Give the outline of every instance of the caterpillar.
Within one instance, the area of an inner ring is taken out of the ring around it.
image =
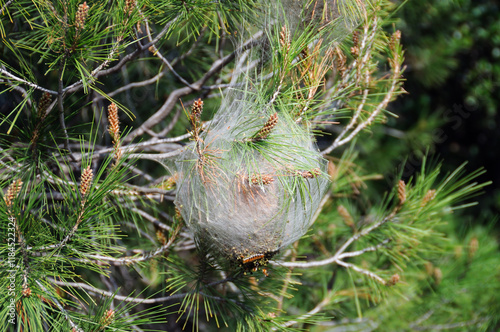
[[[265,254],[256,254],[243,258],[242,259],[242,264],[245,265],[249,263],[254,262],[257,260],[265,258]]]
[[[263,267],[262,270],[263,274],[267,277],[269,274],[266,268],[264,268],[267,264],[270,258],[277,254],[278,250],[268,251],[264,253],[260,253],[254,254],[247,256],[240,255],[237,259],[239,261],[239,265],[242,267],[245,272],[254,272],[258,271],[260,267]]]

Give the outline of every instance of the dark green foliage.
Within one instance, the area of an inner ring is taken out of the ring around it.
[[[394,5],[387,0],[297,1],[188,0],[52,1],[0,1],[0,99],[0,189],[0,331],[264,331],[409,330],[415,327],[452,325],[494,330],[498,323],[498,269],[498,247],[490,234],[479,227],[467,233],[459,226],[462,209],[470,206],[488,182],[478,180],[485,172],[465,170],[465,163],[452,171],[424,156],[434,143],[430,130],[443,122],[432,114],[400,131],[387,127],[396,123],[396,109],[388,111],[388,104],[402,94],[404,52],[399,31],[385,31],[394,21]],[[220,230],[250,230],[240,252],[224,247],[224,237],[202,230],[233,196],[244,196],[247,209],[231,212],[251,215],[248,223],[233,228],[241,216],[229,215],[218,219]],[[277,218],[277,212],[266,221],[267,229],[257,229],[257,214],[265,210],[297,213],[272,230],[269,222]],[[425,83],[440,83],[457,68],[455,63],[442,60]],[[411,173],[396,169],[398,158],[414,151],[421,157]],[[432,53],[449,56],[471,45],[455,41]],[[268,244],[267,251],[251,252],[255,231]],[[430,9],[434,18],[453,7],[448,1]],[[190,188],[187,196],[194,202],[186,207],[180,199],[183,183]],[[187,167],[189,173],[171,172],[173,162]],[[284,187],[278,195],[266,186],[274,183]],[[480,64],[467,83],[489,66]],[[204,212],[199,230],[191,222]],[[217,181],[230,185],[216,192]],[[199,199],[210,192],[212,201]],[[401,140],[387,140],[388,134]],[[316,140],[323,151],[316,152]],[[320,191],[313,184],[324,183]],[[221,254],[220,247],[233,254]]]

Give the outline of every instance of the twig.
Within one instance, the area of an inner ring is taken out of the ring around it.
[[[215,61],[207,72],[197,81],[189,86],[173,90],[165,102],[155,114],[154,114],[124,139],[124,142],[129,142],[141,135],[164,119],[171,111],[177,102],[181,97],[201,89],[201,88],[207,80],[229,63],[235,58],[237,54],[245,50],[256,46],[263,33],[264,32],[260,31],[238,49],[233,52],[222,59]]]
[[[142,87],[155,83],[161,78],[165,75],[165,74],[164,70],[153,77],[149,79],[143,81],[130,83],[119,88],[107,94],[108,97],[112,97],[118,94],[136,87]],[[98,101],[106,98],[101,95],[98,95],[97,97],[93,99],[93,103],[94,102]]]
[[[387,217],[383,219],[349,238],[337,251],[333,256],[327,259],[319,261],[309,262],[282,262],[278,264],[286,267],[297,268],[309,268],[327,265],[340,261],[340,256],[352,243],[356,241],[360,238],[367,235],[384,224],[391,219]]]
[[[8,8],[7,7],[15,0],[10,0],[6,2],[2,8],[1,7],[0,14],[2,15],[4,14],[4,10]]]
[[[302,315],[295,320],[289,321],[281,325],[281,327],[289,327],[298,323],[302,320],[306,319],[316,314],[321,311],[324,307],[330,303],[332,297],[333,297],[334,293],[331,289],[322,301],[317,304],[313,309],[306,313],[306,314]],[[277,330],[277,328],[273,328],[272,331]]]
[[[380,248],[391,241],[391,239],[385,239],[380,243],[375,246],[368,247],[361,250],[356,251],[352,252],[346,252],[340,255],[339,256],[339,260],[341,260],[348,257],[354,257],[359,256],[367,252],[377,251]]]
[[[336,263],[347,268],[349,268],[359,273],[366,275],[371,278],[376,280],[382,284],[382,285],[386,285],[386,281],[373,272],[363,269],[353,264],[344,262],[345,261],[340,260],[336,260]]]
[[[121,146],[121,150],[125,153],[137,151],[141,148],[147,148],[156,145],[168,143],[173,143],[182,141],[191,137],[193,135],[190,133],[189,133],[176,137],[159,139],[157,138],[153,138],[149,140],[140,143],[130,144],[125,146]],[[114,148],[108,148],[100,150],[83,154],[76,154],[75,159],[79,161],[85,158],[90,154],[92,154],[92,159],[97,159],[110,153],[114,151]],[[208,122],[203,125],[206,126],[210,123]],[[182,148],[172,151],[174,152],[180,150]]]
[[[177,110],[175,113],[173,118],[169,123],[164,129],[157,134],[160,136],[166,136],[174,127],[178,121],[182,112],[182,110],[179,106]]]
[[[122,58],[116,65],[108,69],[102,69],[94,74],[94,78],[96,79],[102,76],[106,76],[119,70],[127,63],[132,60],[136,57],[142,52],[158,42],[167,32],[170,27],[178,18],[178,16],[172,20],[168,22],[159,34],[149,43],[145,45],[140,45],[136,50]],[[68,88],[68,92],[73,92],[81,88],[82,84],[81,83],[74,86]]]
[[[77,324],[73,322],[68,313],[55,297],[54,297],[48,293],[47,289],[42,285],[40,281],[36,280],[35,281],[40,287],[50,298],[53,301],[69,323],[71,327],[72,327],[74,331],[83,332],[84,332]]]
[[[476,319],[468,321],[446,324],[441,324],[425,326],[412,326],[412,329],[418,331],[433,330],[431,331],[445,330],[456,329],[478,324],[489,321],[489,318],[483,318],[481,319]]]
[[[174,229],[173,229],[170,235],[168,242],[162,246],[153,251],[149,252],[137,257],[130,256],[115,258],[107,256],[99,255],[84,255],[87,257],[100,261],[104,261],[108,262],[113,265],[117,266],[122,265],[129,265],[135,263],[143,262],[148,260],[161,254],[166,252],[172,245],[177,238],[177,236],[180,230],[180,224]]]
[[[25,84],[35,89],[45,92],[49,93],[52,95],[58,95],[57,91],[47,89],[18,77],[10,73],[5,69],[4,68],[0,68],[0,73],[1,73],[10,78],[14,80]],[[0,81],[5,81],[3,80],[0,79]]]
[[[328,154],[336,148],[349,142],[362,130],[372,123],[379,114],[386,108],[388,104],[394,96],[397,88],[400,81],[401,69],[400,56],[397,52],[397,50],[393,50],[394,54],[394,59],[390,59],[392,74],[390,78],[391,84],[383,99],[371,113],[368,118],[356,126],[348,136],[344,138],[348,131],[352,129],[357,121],[361,112],[362,108],[360,107],[356,110],[355,114],[349,123],[334,141],[330,147],[322,151],[323,156],[324,155]],[[375,35],[375,28],[377,25],[377,20],[375,20],[373,29],[369,40],[372,41],[367,45],[373,44],[373,39]],[[359,106],[366,104],[367,90],[365,88],[363,98]],[[366,52],[360,64],[369,61],[369,52]],[[365,29],[365,35],[366,33],[366,27]],[[365,74],[369,76],[369,73]]]
[[[72,151],[69,145],[69,136],[66,128],[63,101],[64,94],[63,89],[63,77],[65,66],[66,58],[64,56],[59,69],[58,90],[58,96],[59,118],[60,124],[64,134],[65,138],[65,143],[64,141],[65,148],[69,153],[71,158],[74,159],[72,155]]]
[[[164,57],[158,48],[153,44],[152,43],[151,48],[152,53],[160,59],[180,82],[194,90],[196,89],[175,71],[175,70],[168,60]],[[153,42],[153,38],[152,38],[149,26],[149,22],[140,10],[139,12],[143,18],[143,20],[145,24],[146,33],[150,42]]]
[[[147,304],[159,303],[178,298],[175,296],[169,296],[158,298],[145,299],[143,298],[132,298],[128,296],[122,296],[105,290],[99,289],[90,285],[84,283],[76,282],[65,282],[56,280],[51,278],[47,278],[48,281],[59,286],[74,287],[87,290],[92,293],[98,295],[104,296],[111,297],[116,300],[128,302]]]

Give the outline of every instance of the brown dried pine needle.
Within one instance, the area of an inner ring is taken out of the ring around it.
[[[271,115],[264,125],[255,136],[254,135],[253,141],[258,141],[267,139],[268,136],[273,129],[274,129],[278,122],[278,115],[276,111],[275,113]]]
[[[93,177],[93,172],[89,165],[83,172],[81,176],[80,192],[83,198],[84,197],[85,197],[90,187]]]

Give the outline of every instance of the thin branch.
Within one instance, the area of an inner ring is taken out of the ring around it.
[[[481,319],[475,319],[468,321],[446,324],[441,324],[425,326],[413,326],[412,329],[418,331],[424,331],[429,330],[433,331],[448,330],[461,328],[469,326],[487,322],[490,318],[483,318]]]
[[[112,97],[118,94],[136,87],[142,87],[155,83],[161,78],[165,75],[165,74],[164,70],[153,77],[149,79],[143,81],[130,83],[119,88],[107,94],[108,97]],[[95,102],[106,98],[101,95],[99,95],[92,101]]]
[[[222,59],[215,61],[205,75],[189,87],[180,88],[173,91],[171,93],[160,109],[124,139],[124,142],[129,142],[138,136],[143,135],[146,131],[159,123],[169,114],[179,99],[180,98],[193,92],[200,90],[206,81],[216,73],[218,72],[235,58],[237,54],[257,45],[259,40],[262,36],[264,32],[260,31],[238,49],[233,52]]]
[[[144,218],[149,221],[157,227],[166,231],[171,231],[171,227],[163,223],[156,218],[152,216],[146,212],[140,209],[136,208],[130,208],[131,211],[136,213],[140,215]]]
[[[72,152],[69,146],[69,136],[66,127],[65,122],[65,118],[63,102],[64,95],[63,88],[63,77],[65,66],[66,60],[65,56],[62,61],[59,69],[58,90],[58,96],[57,101],[58,99],[59,115],[59,121],[65,137],[65,141],[64,142],[65,148],[69,153],[72,158]]]
[[[373,122],[378,115],[385,109],[396,93],[397,88],[400,81],[401,69],[400,56],[397,50],[394,51],[394,59],[390,59],[392,74],[390,78],[391,84],[383,99],[371,113],[369,117],[358,125],[348,136],[344,138],[348,131],[352,129],[360,114],[362,108],[358,108],[353,117],[349,123],[334,141],[330,147],[322,151],[323,156],[324,155],[328,154],[336,148],[349,142],[364,129]],[[373,30],[372,31],[369,45],[373,44],[372,40],[375,35],[375,29],[377,21],[375,21]],[[366,103],[367,90],[365,89],[363,98],[360,106]],[[369,61],[369,51],[364,56],[360,64],[366,61]],[[369,73],[365,74],[369,76]]]
[[[169,296],[158,298],[145,299],[143,298],[134,298],[127,296],[122,296],[105,290],[99,289],[84,283],[59,281],[51,278],[47,278],[48,281],[59,286],[74,287],[86,290],[96,295],[111,297],[115,300],[127,302],[139,303],[146,304],[151,304],[163,302],[178,298],[176,296]]]
[[[121,41],[121,38],[118,39],[113,46],[110,52],[106,58],[99,66],[94,69],[86,79],[92,83],[101,75],[99,75],[108,64],[112,61],[115,54]],[[80,80],[65,88],[63,91],[65,94],[74,92],[84,87],[84,80],[80,78]]]
[[[179,106],[177,110],[175,113],[173,118],[169,123],[163,130],[158,133],[159,136],[166,136],[174,127],[178,121],[182,112],[182,110]]]
[[[59,302],[56,298],[49,294],[48,290],[42,285],[40,281],[36,280],[35,281],[46,294],[56,305],[65,318],[67,320],[74,331],[83,332],[85,332],[75,323],[74,323],[67,311],[64,308]]]
[[[309,268],[327,265],[340,261],[340,257],[351,244],[356,241],[362,237],[367,235],[387,222],[392,218],[387,217],[383,219],[349,238],[337,251],[332,257],[320,261],[308,262],[286,262],[276,263],[276,264],[287,267],[292,268]]]
[[[84,255],[87,257],[100,261],[105,261],[111,264],[116,266],[123,265],[128,265],[136,263],[143,262],[155,257],[168,251],[176,239],[178,234],[180,230],[180,225],[178,225],[171,233],[168,241],[162,246],[150,252],[143,254],[139,256],[130,256],[115,258],[107,256],[99,255]]]
[[[58,92],[53,90],[46,89],[38,85],[25,80],[14,75],[10,73],[5,69],[4,68],[0,68],[0,73],[1,73],[10,78],[13,80],[23,83],[30,87],[34,88],[34,89],[49,93],[52,95],[58,95]],[[0,79],[0,82],[6,82],[6,80]]]
[[[366,270],[355,265],[350,263],[347,263],[341,260],[336,260],[337,264],[353,270],[357,272],[365,275],[379,282],[383,285],[386,285],[386,281],[373,272]]]
[[[151,48],[152,53],[160,59],[180,82],[194,90],[195,90],[195,88],[181,76],[178,74],[170,63],[162,54],[158,48],[153,44],[152,43]],[[146,18],[141,11],[138,12],[143,16],[143,20],[145,24],[146,33],[150,42],[153,42],[153,38],[152,38],[149,25],[149,21]]]
[[[125,153],[134,152],[143,148],[148,148],[157,145],[168,143],[174,143],[182,141],[191,137],[193,135],[190,133],[186,133],[186,134],[176,137],[159,139],[155,138],[139,143],[131,144],[120,147],[124,154]],[[92,159],[97,159],[102,157],[114,151],[114,148],[105,148],[107,149],[102,149],[96,152],[96,151],[83,154],[75,154],[75,160],[79,161],[85,158],[92,153]],[[172,153],[183,149],[181,148],[173,151]],[[206,126],[210,123],[208,122],[204,125]],[[133,157],[128,156],[130,158],[137,157],[137,155]]]
[[[333,297],[334,293],[331,289],[323,300],[316,305],[313,309],[306,313],[306,314],[302,315],[295,320],[289,321],[281,325],[281,327],[289,327],[293,325],[298,324],[299,322],[311,317],[312,316],[318,313],[326,306],[331,302],[331,298]],[[273,328],[272,331],[277,330],[277,328]]]
[[[380,248],[384,246],[392,240],[390,239],[385,239],[380,243],[375,246],[368,247],[361,250],[350,252],[346,252],[340,255],[339,256],[339,260],[341,260],[348,257],[354,257],[359,256],[367,252],[371,252],[376,251]]]
[[[4,12],[8,7],[14,0],[10,0],[6,2],[2,8],[1,7],[0,14],[3,15],[4,13]]]

